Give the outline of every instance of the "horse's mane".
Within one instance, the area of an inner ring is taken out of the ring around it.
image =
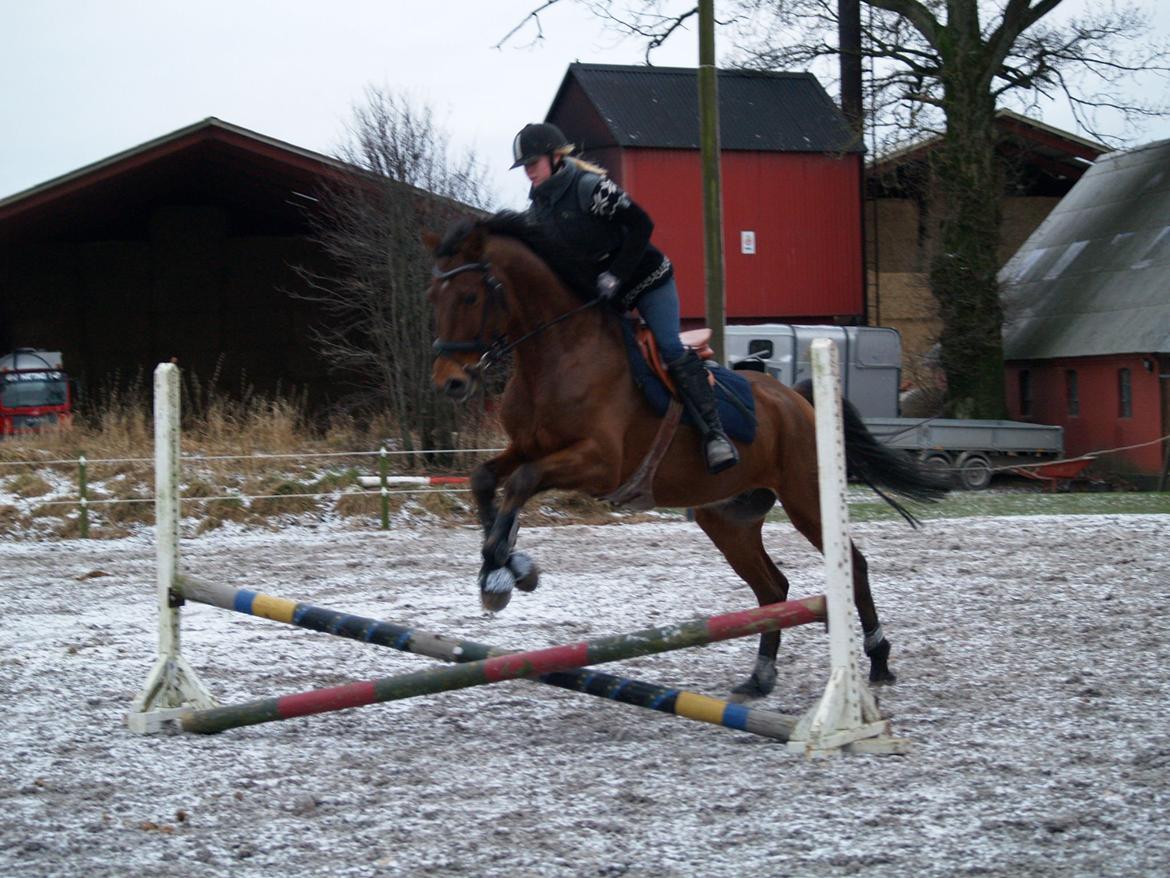
[[[596,296],[595,283],[596,270],[592,270],[587,260],[550,235],[524,213],[506,209],[483,219],[463,218],[454,222],[447,230],[435,252],[438,257],[454,255],[468,236],[477,228],[488,234],[510,238],[524,245],[547,264],[552,271],[576,294],[586,300]]]

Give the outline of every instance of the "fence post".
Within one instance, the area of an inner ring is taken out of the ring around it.
[[[390,526],[389,521],[389,501],[388,478],[388,451],[383,445],[380,450],[379,465],[379,472],[381,484],[380,492],[381,500],[381,530],[388,530]]]
[[[78,458],[79,468],[79,534],[81,538],[88,538],[89,533],[87,483],[87,462],[83,452]]]

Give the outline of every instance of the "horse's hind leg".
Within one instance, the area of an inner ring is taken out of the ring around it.
[[[889,641],[885,637],[871,593],[868,575],[868,563],[864,556],[850,540],[853,566],[854,599],[862,626],[864,638],[864,651],[870,662],[869,679],[871,683],[896,683],[896,675],[889,669],[888,660],[891,649]]]
[[[854,600],[864,635],[864,651],[870,662],[869,680],[873,683],[894,683],[897,677],[888,667],[890,645],[884,634],[871,592],[868,574],[868,564],[864,556],[851,540]],[[796,529],[810,541],[818,550],[823,552],[821,519],[819,513],[819,503],[817,507],[792,502],[785,504],[785,510]],[[807,510],[816,509],[815,515]]]
[[[695,509],[695,520],[721,552],[731,567],[752,589],[760,606],[786,600],[790,584],[766,552],[762,538],[762,527],[767,511],[775,504],[775,494],[765,489],[744,494],[726,503]],[[756,662],[751,675],[731,691],[733,700],[741,701],[765,696],[773,690],[776,678],[776,659],[781,638],[780,631],[761,634]]]

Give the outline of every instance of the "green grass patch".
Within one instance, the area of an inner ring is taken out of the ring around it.
[[[991,491],[977,492],[955,491],[936,504],[906,504],[911,513],[923,520],[975,517],[994,517],[1040,515],[1085,515],[1170,514],[1170,492],[1107,492],[1061,493],[1026,492],[1012,493]],[[875,495],[870,499],[858,499],[853,496],[849,502],[850,520],[859,522],[899,519],[898,513]]]

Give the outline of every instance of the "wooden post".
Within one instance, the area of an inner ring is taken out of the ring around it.
[[[716,363],[726,363],[724,340],[725,308],[723,236],[723,223],[721,189],[719,110],[718,86],[714,36],[714,0],[699,0],[699,61],[698,80],[705,247],[706,321],[712,332],[711,345]]]
[[[389,494],[387,477],[388,472],[387,449],[383,445],[380,450],[379,463],[380,492],[381,502],[381,530],[387,530],[390,528],[389,517]]]
[[[78,479],[79,483],[79,536],[84,539],[89,537],[88,498],[87,462],[83,453],[78,459],[79,469]]]

